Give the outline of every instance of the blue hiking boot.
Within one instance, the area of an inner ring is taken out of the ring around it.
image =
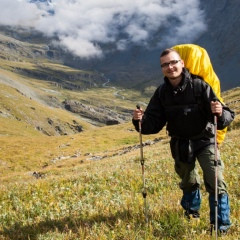
[[[201,197],[200,190],[198,189],[190,193],[185,192],[183,195],[181,202],[181,206],[185,209],[185,216],[189,218],[199,218],[200,216],[199,211],[201,203]]]
[[[225,235],[229,229],[231,225],[230,218],[230,208],[229,203],[228,194],[219,194],[218,197],[218,231],[219,231],[221,235]],[[210,223],[215,226],[215,195],[209,195],[210,216]]]

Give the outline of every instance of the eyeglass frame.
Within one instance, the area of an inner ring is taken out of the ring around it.
[[[163,68],[169,67],[169,65],[174,66],[175,65],[180,61],[182,60],[171,60],[170,62],[164,63],[160,65],[162,69]]]

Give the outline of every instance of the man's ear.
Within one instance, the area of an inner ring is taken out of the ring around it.
[[[185,61],[181,59],[182,66],[184,67],[185,66],[184,62]]]

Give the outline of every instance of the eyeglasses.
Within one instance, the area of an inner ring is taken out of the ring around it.
[[[180,61],[182,60],[173,60],[167,63],[163,63],[161,66],[161,68],[167,68],[169,65],[174,66],[175,65]]]

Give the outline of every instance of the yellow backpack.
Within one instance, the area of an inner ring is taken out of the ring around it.
[[[177,45],[173,47],[172,48],[176,50],[180,55],[185,64],[185,67],[189,69],[189,70],[192,74],[197,75],[203,78],[212,88],[219,100],[223,103],[223,100],[221,96],[220,82],[215,72],[214,71],[209,57],[207,51],[203,48],[197,45],[193,44],[180,44],[182,45]],[[224,139],[226,134],[227,128],[226,128],[222,130],[217,130],[217,140],[218,144],[222,143]]]

